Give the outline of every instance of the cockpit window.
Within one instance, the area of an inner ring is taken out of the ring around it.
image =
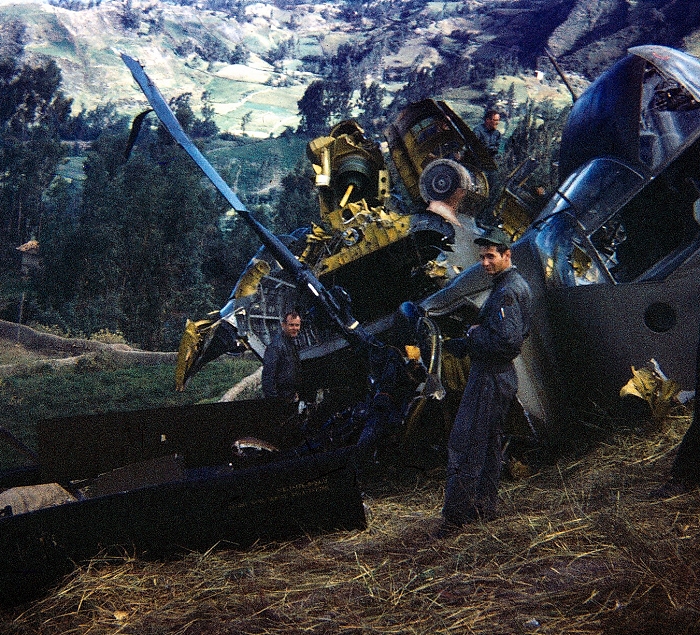
[[[444,131],[446,123],[431,116],[420,120],[411,127],[411,133],[416,141],[419,145],[424,143],[431,137]]]
[[[601,226],[618,210],[643,186],[644,180],[641,175],[618,160],[604,158],[592,160],[569,177],[558,190],[558,195],[553,203],[563,198],[586,233],[594,231]],[[560,201],[553,210],[544,209],[540,215],[540,219],[551,213],[555,213],[561,205]]]
[[[700,227],[695,219],[695,203],[700,197],[696,176],[700,171],[698,151],[692,148],[649,184],[609,220],[610,227],[619,227],[618,235],[609,269],[616,282],[622,283],[637,280],[664,279],[686,260],[692,251],[697,248],[700,237]],[[593,242],[598,237],[594,233]]]
[[[543,222],[537,234],[536,241],[537,249],[542,261],[546,283],[550,286],[559,286],[570,287],[611,282],[609,275],[601,265],[598,256],[591,247],[576,220],[569,212],[563,212],[552,216]]]
[[[623,283],[639,280],[663,279],[685,260],[693,249],[700,247],[700,229],[695,214],[696,202],[700,197],[700,145],[690,149],[659,176],[642,188],[644,181],[640,175],[615,160],[594,160],[566,181],[541,215],[541,227],[537,240],[548,282],[556,286],[575,286],[604,283]]]
[[[537,241],[548,283],[555,286],[576,286],[614,282],[607,268],[615,265],[615,249],[618,241],[624,240],[624,227],[611,221],[615,213],[643,185],[643,178],[620,161],[604,158],[591,161],[565,181],[551,201],[540,213],[541,225]],[[591,233],[598,238],[598,242],[592,240]]]
[[[652,170],[656,171],[678,154],[680,148],[696,138],[700,120],[700,104],[687,89],[676,80],[662,75],[653,66],[649,64],[642,87],[642,106],[640,116],[640,160]]]

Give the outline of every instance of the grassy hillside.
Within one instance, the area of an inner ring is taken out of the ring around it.
[[[298,126],[297,101],[342,45],[352,44],[373,52],[366,78],[387,81],[388,99],[406,84],[411,71],[432,69],[461,57],[477,64],[495,65],[515,55],[526,68],[543,72],[553,87],[561,83],[543,52],[545,45],[555,52],[572,79],[592,79],[634,45],[650,42],[672,46],[697,54],[700,13],[692,0],[661,0],[621,3],[616,0],[599,0],[591,6],[589,0],[533,0],[506,3],[490,0],[467,2],[397,2],[382,0],[366,3],[321,1],[314,3],[252,2],[228,3],[229,13],[202,8],[206,3],[172,3],[155,0],[103,0],[90,8],[87,0],[82,3],[83,10],[69,10],[42,0],[19,2],[0,0],[0,20],[6,23],[15,19],[27,24],[26,50],[31,55],[53,57],[62,69],[66,93],[74,98],[76,107],[92,108],[108,99],[122,111],[134,114],[146,104],[118,55],[121,50],[141,60],[166,97],[191,92],[197,105],[203,92],[208,92],[220,129],[240,134],[242,118],[251,116],[245,130],[254,137],[265,137]],[[251,54],[245,64],[235,63],[224,54],[212,54],[212,47],[232,51],[241,46]],[[62,4],[79,7],[79,1]]]
[[[290,13],[277,10],[256,16],[255,11],[242,23],[215,12],[198,10],[193,7],[162,3],[132,3],[141,21],[133,28],[125,28],[121,19],[124,3],[108,1],[91,10],[73,11],[43,3],[0,3],[0,18],[4,21],[19,20],[28,26],[27,54],[54,58],[62,70],[65,93],[74,99],[75,107],[91,109],[107,100],[113,102],[121,112],[135,114],[144,108],[145,100],[118,55],[124,52],[140,60],[167,98],[191,92],[196,106],[204,90],[209,93],[219,127],[224,131],[240,133],[242,116],[251,113],[247,131],[254,136],[265,137],[283,132],[286,127],[296,128],[298,124],[297,103],[313,76],[285,69],[276,70],[259,56],[290,36],[283,26],[291,19]],[[242,43],[251,54],[245,65],[208,61],[193,53],[183,54],[181,47],[188,42],[201,43],[206,37],[213,38],[232,49]],[[305,32],[303,24],[297,24],[297,37],[318,43],[319,37],[334,29],[323,23],[315,36]]]
[[[30,351],[9,340],[0,340],[0,366],[13,365],[13,372],[0,377],[0,427],[4,427],[31,448],[36,449],[36,424],[38,420],[47,418],[172,406],[179,406],[216,401],[231,387],[258,367],[260,362],[252,358],[238,359],[224,357],[208,365],[194,377],[184,392],[176,392],[174,384],[174,366],[167,364],[140,367],[123,365],[107,352],[83,356],[75,365],[63,368],[53,368],[46,362],[58,356],[45,352]],[[8,467],[21,459],[0,444],[0,466]]]
[[[459,3],[426,3],[420,11],[413,10],[409,18],[402,17],[401,7],[387,3],[384,11],[375,10],[370,17],[347,23],[340,5],[326,2],[285,8],[263,3],[249,5],[238,17],[176,4],[133,1],[137,23],[128,28],[123,25],[124,3],[107,0],[89,10],[73,11],[41,2],[0,2],[0,20],[18,20],[27,25],[26,51],[29,55],[53,57],[62,69],[65,93],[74,99],[74,107],[90,109],[109,100],[121,111],[135,116],[147,104],[118,55],[122,51],[140,60],[166,98],[192,92],[195,111],[205,91],[220,129],[240,135],[243,117],[247,118],[246,133],[260,139],[298,127],[297,103],[310,83],[320,77],[309,69],[333,56],[341,45],[366,43],[367,47],[376,51],[376,77],[381,77],[385,68],[402,78],[413,69],[429,69],[445,61],[453,49],[468,53],[479,47],[475,43],[465,47],[450,39],[452,33],[473,32],[489,27],[488,13],[458,14]],[[250,54],[246,64],[228,63],[204,58],[200,50],[213,40],[231,50],[240,45]],[[265,61],[281,43],[293,43],[289,56],[272,64]],[[388,91],[387,100],[406,83],[406,78],[385,85]],[[456,100],[468,99],[469,90],[460,90]],[[469,118],[475,123],[481,115],[481,110]]]

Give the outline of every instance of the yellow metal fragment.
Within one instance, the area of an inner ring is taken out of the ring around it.
[[[654,360],[650,360],[649,366],[638,369],[631,367],[632,377],[620,390],[620,397],[631,396],[643,399],[649,404],[652,416],[656,422],[666,418],[674,406],[678,405],[677,397],[681,390],[680,386],[674,381],[665,377]]]
[[[175,375],[176,389],[180,391],[184,390],[187,373],[196,359],[202,343],[207,332],[217,320],[205,319],[194,322],[188,319],[183,333],[178,351],[177,361]]]

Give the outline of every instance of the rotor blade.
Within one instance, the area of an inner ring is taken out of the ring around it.
[[[187,135],[163,96],[144,71],[140,63],[124,53],[120,54],[126,66],[127,66],[160,120],[177,142],[192,158],[227,200],[233,209],[239,212],[247,213],[246,208],[237,196],[220,176]]]
[[[348,338],[357,339],[366,344],[376,344],[374,338],[362,328],[355,319],[342,309],[334,297],[320,282],[306,265],[300,262],[280,240],[252,216],[236,195],[194,144],[184,130],[160,92],[144,71],[140,63],[124,53],[120,53],[122,58],[162,123],[181,147],[185,150],[229,203],[252,228],[265,246],[269,248],[282,267],[293,274],[302,287],[306,287],[321,304],[329,317]]]

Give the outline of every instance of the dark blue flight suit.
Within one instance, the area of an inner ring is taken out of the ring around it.
[[[483,122],[474,127],[473,132],[486,147],[491,157],[493,157],[497,155],[500,149],[501,133],[498,129],[488,130]]]
[[[504,421],[517,390],[517,379],[512,360],[519,354],[524,340],[529,333],[532,302],[531,288],[513,266],[494,276],[492,291],[479,312],[478,325],[464,339],[464,347],[471,357],[471,365],[467,382],[449,439],[446,491],[442,514],[446,522],[452,525],[460,525],[480,517],[492,517],[496,509],[502,457],[502,429]]]
[[[262,388],[264,396],[268,398],[280,397],[292,402],[299,390],[300,370],[299,350],[293,338],[286,335],[283,331],[279,331],[273,338],[264,353],[262,377]]]

